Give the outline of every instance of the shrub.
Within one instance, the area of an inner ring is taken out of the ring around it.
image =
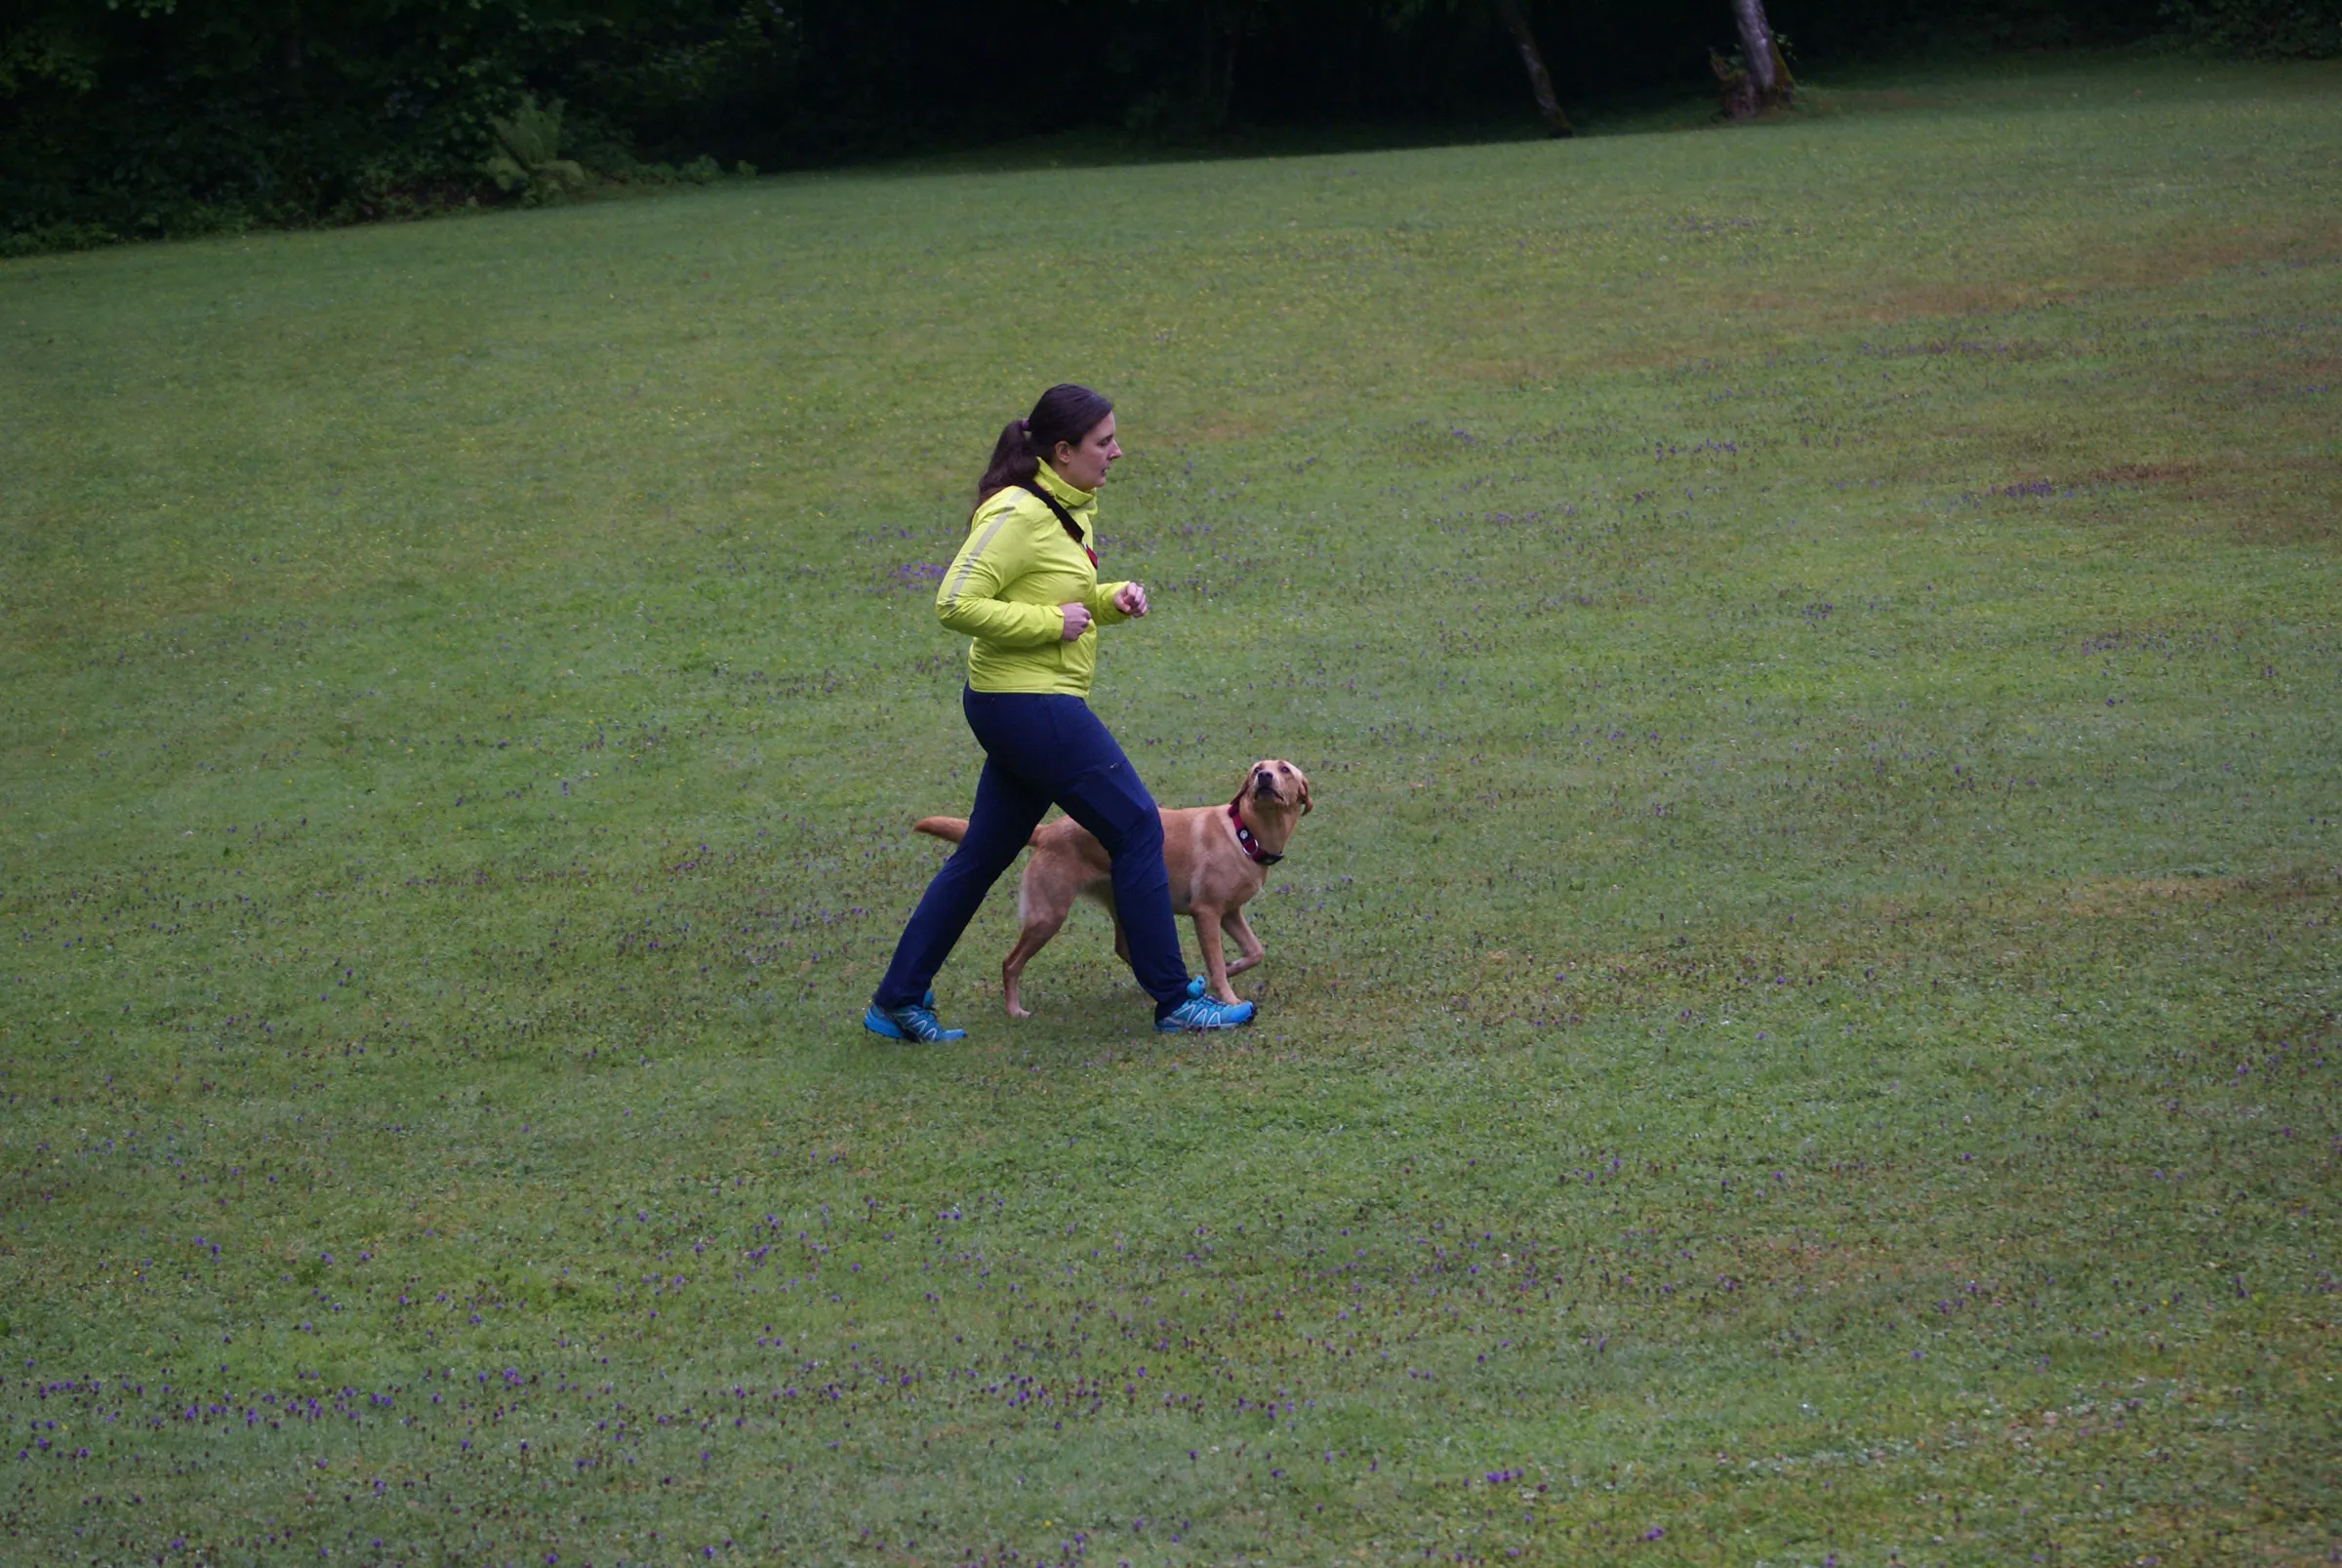
[[[586,172],[578,162],[558,157],[563,104],[559,99],[541,106],[533,96],[525,96],[510,117],[492,116],[490,122],[500,144],[480,167],[502,191],[523,193],[529,200],[542,202],[584,187],[586,182]]]

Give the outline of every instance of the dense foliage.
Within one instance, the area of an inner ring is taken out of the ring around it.
[[[2274,58],[2330,58],[2342,52],[2342,0],[2168,0],[2164,13],[2185,34],[2227,52]]]
[[[492,176],[488,165],[515,155],[493,122],[528,107],[559,143],[549,157],[618,179],[707,178],[746,162],[769,168],[1097,126],[1159,141],[1210,136],[1242,126],[1531,117],[1520,62],[1490,0],[1016,0],[977,7],[911,0],[366,0],[327,7],[298,0],[26,0],[0,28],[0,247],[19,250],[253,225],[364,219],[468,200],[542,197],[563,181]],[[1794,39],[1825,54],[1900,44],[2018,46],[2121,36],[2141,28],[2143,8],[2115,0],[1779,1],[1773,19]],[[1733,37],[1723,0],[1528,4],[1562,97],[1581,101],[1702,79],[1709,48]],[[2300,53],[2332,50],[2342,0],[2185,0],[2167,20],[2223,46]]]
[[[483,164],[499,148],[493,118],[520,107],[533,89],[586,106],[586,140],[621,173],[633,137],[701,134],[738,100],[777,97],[790,60],[787,20],[773,8],[662,3],[572,5],[553,0],[377,0],[311,8],[293,0],[47,0],[0,42],[0,199],[11,229],[49,240],[185,232],[239,224],[374,217],[493,189]]]

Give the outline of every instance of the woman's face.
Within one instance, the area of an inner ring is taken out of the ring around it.
[[[1059,442],[1051,459],[1052,468],[1069,484],[1085,492],[1099,489],[1112,462],[1123,454],[1115,438],[1115,421],[1110,413],[1076,442]]]

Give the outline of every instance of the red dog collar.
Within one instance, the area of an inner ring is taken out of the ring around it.
[[[1232,800],[1228,808],[1228,816],[1233,827],[1240,846],[1249,859],[1262,865],[1272,865],[1285,858],[1280,854],[1269,852],[1262,848],[1255,836],[1242,821],[1240,815],[1241,791],[1238,796]]]

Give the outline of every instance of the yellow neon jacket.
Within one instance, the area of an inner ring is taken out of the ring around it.
[[[1087,696],[1096,661],[1097,627],[1129,619],[1112,602],[1124,582],[1098,583],[1095,566],[1041,502],[1022,488],[1010,487],[994,494],[977,508],[965,543],[946,573],[936,600],[937,615],[947,628],[971,637],[967,683],[977,691]],[[1094,548],[1096,493],[1073,489],[1043,462],[1035,480],[1066,507]],[[1061,604],[1082,602],[1093,616],[1091,626],[1072,642],[1064,641]]]

